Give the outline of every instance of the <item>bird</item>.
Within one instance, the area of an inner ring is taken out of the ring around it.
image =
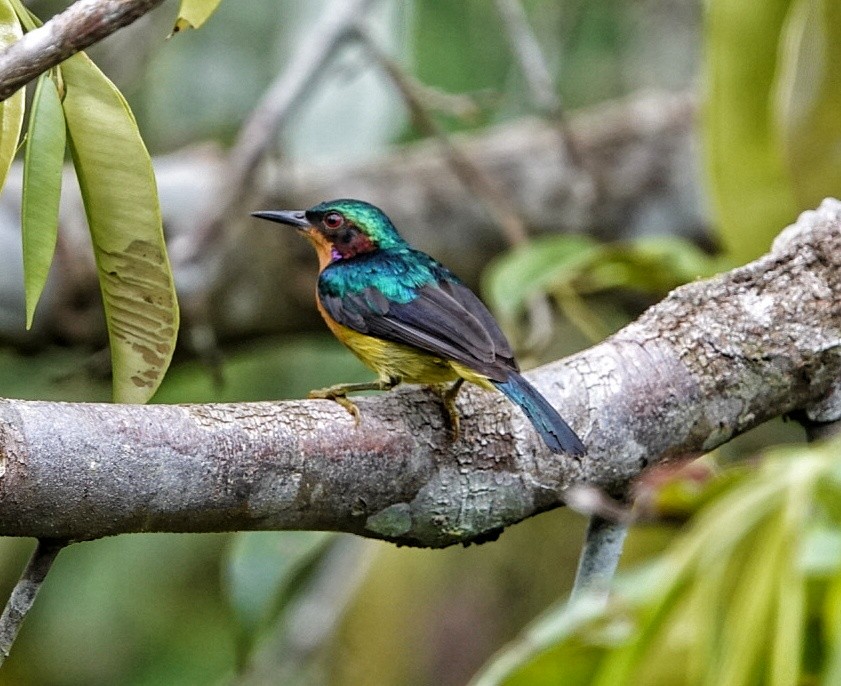
[[[465,380],[486,389],[500,391],[523,411],[551,452],[579,457],[587,453],[584,444],[551,404],[521,375],[510,344],[487,307],[454,273],[429,255],[410,246],[383,211],[370,203],[353,199],[338,199],[323,202],[305,210],[271,210],[252,212],[252,216],[296,228],[313,244],[319,261],[316,295],[317,309],[334,335],[379,376],[375,382],[340,384],[312,391],[308,397],[335,400],[348,410],[359,423],[359,409],[346,395],[356,392],[373,390],[388,391],[403,382],[430,385],[442,390],[441,397],[456,441],[459,435],[459,416],[455,399]]]

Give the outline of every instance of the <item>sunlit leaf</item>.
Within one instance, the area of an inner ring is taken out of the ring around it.
[[[835,0],[795,0],[783,29],[774,97],[775,123],[799,207],[803,208],[815,206],[826,196],[841,196],[841,77],[841,5]]]
[[[44,73],[39,79],[31,106],[24,161],[22,207],[22,234],[26,303],[27,329],[31,326],[35,308],[45,284],[56,245],[63,162],[66,142],[66,127],[60,98],[54,80]]]
[[[253,631],[269,621],[278,608],[277,600],[297,572],[323,550],[329,541],[333,540],[333,535],[325,532],[294,531],[290,532],[241,532],[237,534],[227,559],[226,576],[226,588],[228,600],[242,626],[248,631]]]
[[[12,160],[16,153],[24,116],[24,89],[22,88],[14,94],[0,103],[0,190],[4,185]],[[0,49],[22,38],[22,29],[16,14],[8,0],[0,0]]]
[[[111,348],[114,400],[118,402],[145,402],[154,394],[169,364],[175,344],[179,317],[172,276],[164,241],[155,180],[150,159],[128,105],[118,90],[82,52],[63,63],[62,71],[66,93],[63,103],[71,151],[81,189],[93,241]]]
[[[733,260],[743,264],[767,251],[779,228],[792,222],[798,214],[798,208],[770,114],[772,84],[776,73],[779,37],[791,0],[766,0],[759,2],[740,0],[715,0],[706,3],[705,80],[707,92],[701,118],[709,186],[721,242]]]
[[[177,19],[173,30],[173,34],[189,28],[198,28],[205,23],[217,8],[222,0],[181,0]]]

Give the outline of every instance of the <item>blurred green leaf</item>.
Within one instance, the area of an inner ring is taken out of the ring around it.
[[[835,0],[795,0],[783,27],[779,51],[779,62],[774,89],[774,123],[785,154],[785,160],[799,208],[815,207],[825,196],[841,196],[841,77],[841,5]]]
[[[26,302],[27,329],[31,327],[35,309],[46,281],[56,245],[64,154],[66,143],[66,127],[60,98],[54,80],[47,74],[42,74],[38,81],[31,106],[24,161],[22,205],[22,236]]]
[[[599,645],[587,645],[588,641],[575,641],[575,634],[585,629],[592,638],[598,630],[609,635],[610,629],[596,626],[603,613],[603,601],[586,595],[569,604],[560,604],[551,608],[514,642],[495,656],[487,668],[470,682],[470,686],[493,686],[504,683],[508,686],[554,686],[559,683],[558,675],[563,673],[566,684],[589,683],[601,658],[601,651]],[[624,630],[619,624],[611,628],[620,632]]]
[[[177,19],[173,30],[173,34],[189,28],[198,28],[205,23],[217,8],[222,0],[181,0]]]
[[[225,573],[227,597],[241,626],[250,634],[267,624],[279,612],[278,600],[297,573],[318,555],[334,537],[332,533],[307,531],[269,532],[256,531],[236,533],[228,558]]]
[[[554,296],[562,310],[585,334],[597,339],[605,337],[596,333],[603,328],[590,314],[580,299],[580,295],[616,288],[629,288],[647,292],[662,293],[697,278],[710,276],[723,268],[722,260],[706,254],[688,240],[672,237],[642,238],[626,244],[602,244],[587,236],[573,235],[555,235],[534,240],[505,254],[493,262],[485,272],[485,293],[504,326],[511,328],[531,297],[539,293],[548,293]]]
[[[538,293],[551,291],[559,285],[569,283],[583,272],[585,268],[604,252],[605,248],[594,239],[579,235],[563,235],[537,239],[508,252],[490,264],[484,275],[484,290],[499,317],[510,326],[514,321],[528,299]]]
[[[580,293],[616,288],[629,288],[645,292],[662,293],[693,280],[711,276],[724,268],[722,260],[708,255],[690,241],[671,236],[641,238],[622,246],[611,246],[594,264],[592,269],[582,276],[578,287]]]
[[[72,155],[82,193],[94,247],[110,342],[113,377],[113,395],[115,402],[146,402],[155,392],[170,362],[176,340],[179,317],[172,276],[164,241],[155,180],[150,159],[130,110],[123,96],[83,52],[63,62],[62,71],[66,93],[63,103]]]
[[[7,175],[13,159],[16,153],[24,116],[24,89],[22,88],[8,98],[0,103],[0,190],[4,186]],[[14,10],[8,0],[0,0],[0,50],[22,38],[22,31],[20,23]]]
[[[781,227],[796,219],[798,208],[771,117],[771,91],[777,69],[779,36],[792,0],[713,0],[706,4],[705,66],[707,91],[702,117],[702,125],[708,178],[720,239],[730,258],[739,263],[747,262],[766,251]]]
[[[827,475],[838,469],[840,441],[813,447],[778,448],[756,470],[742,470],[722,488],[696,516],[690,529],[657,561],[636,575],[619,577],[614,595],[604,611],[581,615],[577,605],[560,606],[541,619],[487,667],[474,683],[483,686],[555,683],[609,686],[701,685],[705,684],[793,686],[807,682],[815,667],[805,666],[806,631],[821,621],[826,628],[819,648],[826,684],[836,684],[841,662],[841,568],[836,566],[841,519],[822,507],[816,492],[827,487]],[[833,483],[834,500],[841,498],[841,484]]]

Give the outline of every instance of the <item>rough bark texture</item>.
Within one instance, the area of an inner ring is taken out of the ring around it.
[[[346,531],[405,544],[435,546],[487,539],[508,525],[562,503],[564,488],[581,483],[619,493],[648,465],[699,454],[772,417],[801,410],[813,421],[830,422],[841,416],[841,203],[827,200],[816,212],[807,212],[778,238],[770,255],[713,279],[681,287],[611,339],[570,358],[547,365],[530,375],[541,391],[564,413],[590,451],[581,461],[549,454],[521,413],[499,395],[472,388],[460,396],[462,439],[451,444],[440,407],[429,390],[409,389],[359,401],[364,420],[357,428],[344,410],[326,401],[177,406],[132,406],[9,401],[0,402],[0,535],[82,539],[136,531],[210,531],[240,529],[321,529]]]
[[[134,21],[161,4],[164,0],[79,0],[69,8],[40,27],[27,33],[23,38],[0,52],[0,101],[4,100],[45,71]]]

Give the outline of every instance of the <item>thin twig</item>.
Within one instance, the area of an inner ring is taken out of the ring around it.
[[[511,245],[518,245],[525,242],[528,238],[525,224],[508,196],[501,187],[483,171],[475,166],[462,150],[446,133],[430,113],[424,103],[418,87],[399,65],[381,49],[368,28],[361,22],[357,22],[356,29],[360,40],[373,60],[386,74],[400,93],[409,108],[415,122],[424,133],[434,137],[439,141],[452,168],[462,182],[483,201],[503,230],[504,234]]]
[[[164,0],[79,0],[63,12],[55,16],[40,27],[25,34],[22,39],[12,44],[0,52],[0,101],[4,100],[42,73],[139,18],[161,4]]]
[[[628,523],[609,520],[593,514],[589,522],[570,599],[574,600],[585,593],[606,597],[620,558],[628,529]]]
[[[33,604],[39,590],[58,554],[70,541],[61,539],[40,539],[29,561],[13,591],[0,617],[0,666],[8,656],[21,628],[23,621]]]

